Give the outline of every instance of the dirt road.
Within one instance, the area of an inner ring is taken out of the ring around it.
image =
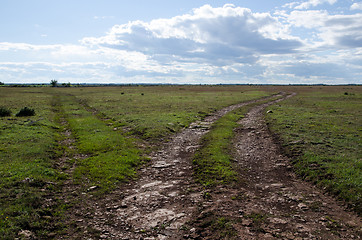
[[[361,219],[354,214],[346,211],[343,207],[339,206],[333,198],[327,196],[310,184],[299,179],[293,172],[288,158],[282,155],[279,147],[272,138],[264,120],[264,108],[281,100],[277,100],[255,107],[239,122],[240,126],[237,130],[236,138],[234,140],[234,159],[240,170],[241,181],[236,188],[224,187],[210,193],[209,206],[205,206],[198,218],[198,236],[202,239],[222,239],[219,233],[209,228],[202,227],[209,215],[230,220],[229,232],[223,233],[231,239],[361,239]]]
[[[273,239],[279,237],[283,239],[359,239],[357,229],[361,227],[360,219],[337,205],[334,200],[324,195],[312,186],[298,179],[291,170],[288,159],[280,154],[278,146],[274,143],[263,120],[263,109],[274,101],[254,108],[240,123],[234,145],[235,150],[234,154],[235,164],[240,167],[241,182],[236,186],[223,186],[215,190],[207,190],[193,181],[191,160],[202,136],[206,133],[213,122],[231,110],[256,102],[255,101],[234,105],[219,111],[200,122],[195,123],[180,133],[176,134],[162,149],[150,155],[151,163],[140,172],[140,178],[123,186],[100,200],[84,206],[80,211],[77,222],[79,231],[73,237],[91,238],[97,230],[101,239],[263,239]],[[220,228],[215,227],[215,221],[224,221]]]

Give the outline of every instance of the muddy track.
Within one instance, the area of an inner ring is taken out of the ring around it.
[[[205,201],[196,222],[198,226],[196,235],[198,239],[222,239],[226,238],[233,239],[361,239],[361,219],[354,214],[347,211],[332,198],[327,196],[310,184],[299,179],[293,172],[288,158],[282,155],[279,147],[273,139],[264,120],[264,113],[266,107],[284,99],[280,99],[253,108],[239,123],[240,127],[236,131],[236,137],[234,141],[234,155],[235,164],[239,169],[241,179],[236,187],[225,186],[210,192],[209,200]],[[210,222],[210,218],[217,219],[226,219],[228,230],[216,231]]]
[[[198,211],[198,204],[202,198],[203,192],[202,187],[194,182],[191,159],[199,144],[201,138],[209,129],[213,122],[230,111],[249,104],[264,100],[269,98],[260,99],[234,105],[225,108],[207,117],[203,121],[192,123],[190,127],[177,134],[159,150],[150,154],[151,161],[149,165],[141,170],[139,179],[122,186],[101,199],[93,199],[84,195],[84,206],[76,210],[77,214],[73,215],[79,232],[70,237],[93,237],[95,231],[101,239],[182,239],[193,229],[188,224]]]
[[[241,180],[236,188],[231,186],[222,186],[216,190],[207,190],[193,181],[192,157],[199,146],[200,139],[217,119],[235,109],[264,99],[234,105],[223,109],[206,118],[201,122],[194,123],[188,128],[177,134],[159,150],[150,154],[150,164],[142,169],[137,180],[127,183],[101,199],[94,198],[84,194],[84,203],[74,216],[77,232],[67,237],[74,239],[210,239],[272,239],[278,237],[285,239],[296,239],[300,237],[308,239],[341,239],[353,239],[359,236],[355,229],[360,227],[360,220],[355,216],[346,212],[333,201],[308,184],[297,179],[292,172],[288,159],[280,154],[278,146],[274,144],[263,120],[263,111],[265,107],[277,101],[273,101],[253,108],[240,124],[234,146],[234,158],[240,171]],[[230,232],[220,234],[212,223],[218,218],[224,218],[230,220]]]

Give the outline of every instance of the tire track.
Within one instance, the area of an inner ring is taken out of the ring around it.
[[[229,224],[229,231],[223,233],[230,239],[356,239],[360,239],[361,233],[361,220],[353,213],[348,212],[342,207],[338,205],[334,199],[325,195],[312,185],[297,178],[293,172],[289,159],[281,154],[279,147],[273,140],[264,120],[264,112],[266,107],[277,102],[293,96],[289,95],[284,98],[269,102],[252,108],[246,116],[238,123],[242,126],[236,130],[237,135],[234,141],[234,158],[239,168],[241,180],[235,189],[225,185],[210,193],[210,200],[204,202],[202,211],[197,218],[198,229],[197,234],[200,239],[220,239],[220,231],[215,233],[209,225],[205,227],[205,223],[211,219],[226,219]]]
[[[212,123],[230,111],[252,103],[263,101],[269,98],[261,98],[261,99],[245,102],[227,107],[207,117],[202,121],[196,122],[176,135],[158,151],[150,154],[151,164],[140,171],[140,178],[136,181],[128,183],[96,202],[93,210],[87,209],[83,209],[84,212],[95,211],[91,216],[88,215],[84,222],[99,233],[99,238],[104,239],[181,239],[193,233],[195,229],[189,224],[198,208],[204,191],[201,186],[193,181],[193,176],[191,159],[194,153],[199,146],[199,142],[202,136],[207,133]]]

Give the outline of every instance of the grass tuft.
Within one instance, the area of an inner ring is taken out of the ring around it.
[[[11,116],[11,112],[12,114],[11,110],[5,107],[0,107],[0,117],[1,117]]]
[[[16,115],[16,117],[32,116],[36,115],[35,114],[35,110],[31,108],[25,107],[21,109]]]

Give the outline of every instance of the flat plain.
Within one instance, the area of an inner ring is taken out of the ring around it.
[[[90,209],[129,184],[137,183],[153,160],[150,156],[172,141],[173,136],[191,127],[203,128],[202,122],[219,110],[235,104],[259,99],[260,101],[233,110],[221,116],[207,127],[189,161],[192,173],[185,180],[192,181],[195,192],[199,192],[204,200],[209,200],[217,188],[228,186],[239,186],[245,183],[244,171],[235,161],[233,139],[244,131],[237,131],[239,121],[254,107],[280,98],[276,94],[281,92],[298,94],[272,105],[264,110],[269,129],[273,134],[273,140],[290,162],[293,171],[301,179],[317,186],[323,194],[331,194],[338,204],[359,217],[361,213],[362,174],[361,155],[362,86],[219,86],[124,86],[102,87],[26,87],[22,88],[0,87],[0,107],[11,110],[12,114],[0,118],[0,233],[5,239],[26,238],[52,239],[56,238],[73,239],[86,237],[116,239],[117,234],[108,235],[96,225],[86,224],[87,216],[74,216],[74,209],[87,204],[88,215],[97,212]],[[234,227],[238,220],[227,216],[211,215],[207,217],[208,225],[197,215],[178,229],[188,238],[202,237],[206,229],[212,230],[216,239],[237,238],[238,231]],[[167,227],[168,218],[151,229],[138,229],[137,236],[161,238],[159,234]],[[261,222],[268,216],[253,212],[243,217],[256,222],[250,229],[258,234],[263,233]],[[35,116],[15,117],[16,113],[25,106],[35,110]],[[338,228],[335,219],[327,220],[337,233],[327,236],[348,236],[338,233],[343,227]],[[356,237],[361,233],[358,225],[349,229]],[[242,204],[245,198],[233,194],[232,198]],[[270,232],[271,236],[277,238],[279,233]],[[318,212],[320,206],[309,207]],[[186,233],[194,228],[196,232]],[[127,231],[136,231],[131,227]]]

